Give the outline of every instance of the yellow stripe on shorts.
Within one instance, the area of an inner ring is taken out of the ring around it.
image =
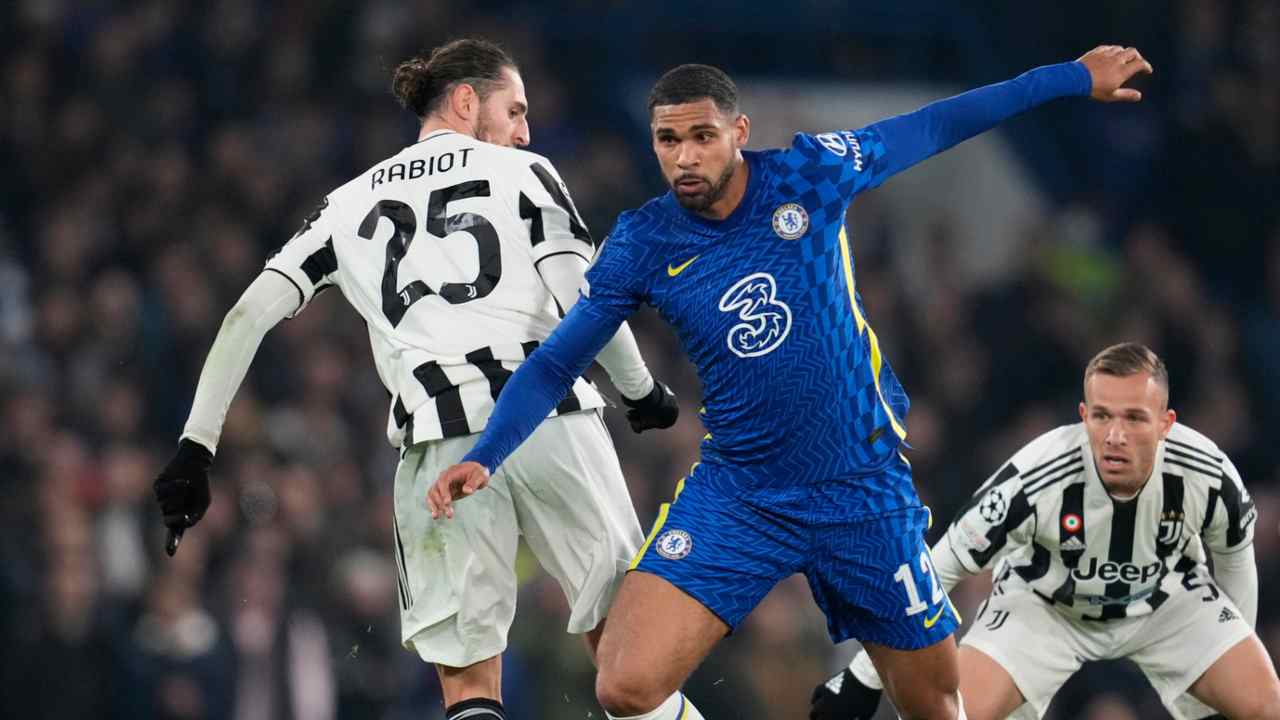
[[[654,539],[660,532],[667,519],[670,507],[678,498],[683,489],[686,478],[682,478],[677,484],[674,497],[670,503],[663,503],[660,507],[658,516],[651,531],[643,544],[628,566],[628,570],[634,570],[642,560]],[[696,462],[690,472],[697,466]]]

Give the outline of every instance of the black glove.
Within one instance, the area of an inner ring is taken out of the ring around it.
[[[625,415],[634,433],[639,433],[651,429],[665,429],[675,424],[679,414],[679,409],[675,395],[665,384],[655,378],[653,390],[647,395],[634,401],[623,396],[621,401],[629,408]]]
[[[161,510],[164,524],[170,530],[165,549],[169,555],[173,555],[185,529],[195,525],[203,516],[211,502],[208,471],[212,461],[212,452],[198,443],[184,438],[180,442],[176,455],[161,472],[153,484],[154,493]]]
[[[825,683],[816,687],[811,698],[809,720],[870,720],[876,714],[883,691],[871,688],[861,683],[846,666],[842,672]]]

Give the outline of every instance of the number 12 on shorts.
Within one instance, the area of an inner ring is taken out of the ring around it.
[[[918,581],[909,562],[900,565],[894,576],[895,580],[903,585],[907,596],[908,604],[904,611],[907,616],[911,616],[924,612],[930,605],[935,605],[944,599],[945,594],[938,580],[936,571],[933,567],[930,555],[927,551],[921,551],[919,558],[919,565],[921,574],[929,577],[931,589],[931,600],[927,603],[920,597]]]

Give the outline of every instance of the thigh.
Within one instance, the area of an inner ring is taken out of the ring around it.
[[[636,686],[661,688],[655,695],[665,697],[679,689],[718,641],[728,633],[730,627],[703,604],[661,577],[641,570],[627,573],[611,610],[598,648],[597,661],[601,678],[629,687]]]
[[[735,489],[734,470],[702,464],[677,485],[675,500],[662,506],[652,529],[630,567],[662,578],[718,616],[732,631],[766,595],[782,579],[801,570],[811,549],[805,529],[786,513],[773,511],[752,502],[746,493]]]
[[[1003,670],[1016,686],[1016,691],[1025,702],[1019,717],[1043,717],[1053,697],[1061,686],[1088,660],[1096,659],[1080,637],[1084,631],[1065,619],[1051,606],[1014,579],[996,585],[991,595],[983,604],[962,642],[962,650],[968,658],[970,652],[977,651]],[[969,703],[964,684],[978,679],[963,671],[961,693]],[[1011,696],[1005,695],[1000,704],[1002,708]],[[975,697],[976,704],[981,707],[983,699]]]
[[[1028,704],[1011,676],[999,662],[972,646],[963,646],[959,648],[960,692],[965,704],[966,713],[970,720],[996,720],[1013,716],[1019,708],[1024,708],[1023,716],[1038,717],[1033,707]]]
[[[1273,710],[1280,705],[1280,681],[1267,651],[1255,634],[1251,634],[1226,651],[1190,686],[1189,694],[1227,717],[1260,717],[1268,702]],[[1198,718],[1204,715],[1175,712],[1175,717]],[[1181,702],[1175,701],[1177,711],[1184,709]]]
[[[570,604],[569,632],[582,633],[595,628],[604,617],[632,557],[644,539],[612,443],[596,411],[567,414],[546,420],[503,466],[509,484],[521,532],[543,568],[557,580]]]
[[[514,564],[518,543],[518,529],[508,484],[499,471],[485,490],[459,502],[453,519],[433,519],[425,505],[426,492],[441,470],[458,460],[474,441],[474,436],[417,444],[406,453],[397,470],[393,511],[393,549],[396,561],[403,644],[427,661],[460,668],[491,658],[505,650],[508,630],[514,616],[517,588]]]
[[[816,601],[826,615],[831,639],[837,643],[853,637],[899,650],[913,650],[933,646],[955,633],[960,620],[935,574],[924,535],[928,522],[928,511],[917,505],[843,524],[823,525],[815,530],[814,550],[805,571]]]
[[[1121,651],[1139,666],[1172,714],[1180,718],[1202,717],[1207,710],[1197,701],[1184,695],[1201,678],[1200,693],[1212,697],[1215,702],[1229,701],[1251,679],[1268,672],[1275,678],[1269,663],[1246,672],[1246,667],[1235,668],[1226,676],[1209,671],[1221,660],[1226,659],[1239,644],[1253,636],[1252,630],[1232,601],[1206,577],[1205,583],[1190,590],[1179,588],[1154,612],[1143,621],[1141,631],[1137,632]],[[1243,673],[1236,678],[1235,671]]]

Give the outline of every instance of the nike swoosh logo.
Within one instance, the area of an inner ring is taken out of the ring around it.
[[[669,264],[667,271],[669,276],[674,278],[690,266],[701,255],[697,255],[678,266],[673,266]]]
[[[937,623],[946,608],[944,603],[935,614],[930,618],[925,618],[923,622],[925,629],[929,629]]]

